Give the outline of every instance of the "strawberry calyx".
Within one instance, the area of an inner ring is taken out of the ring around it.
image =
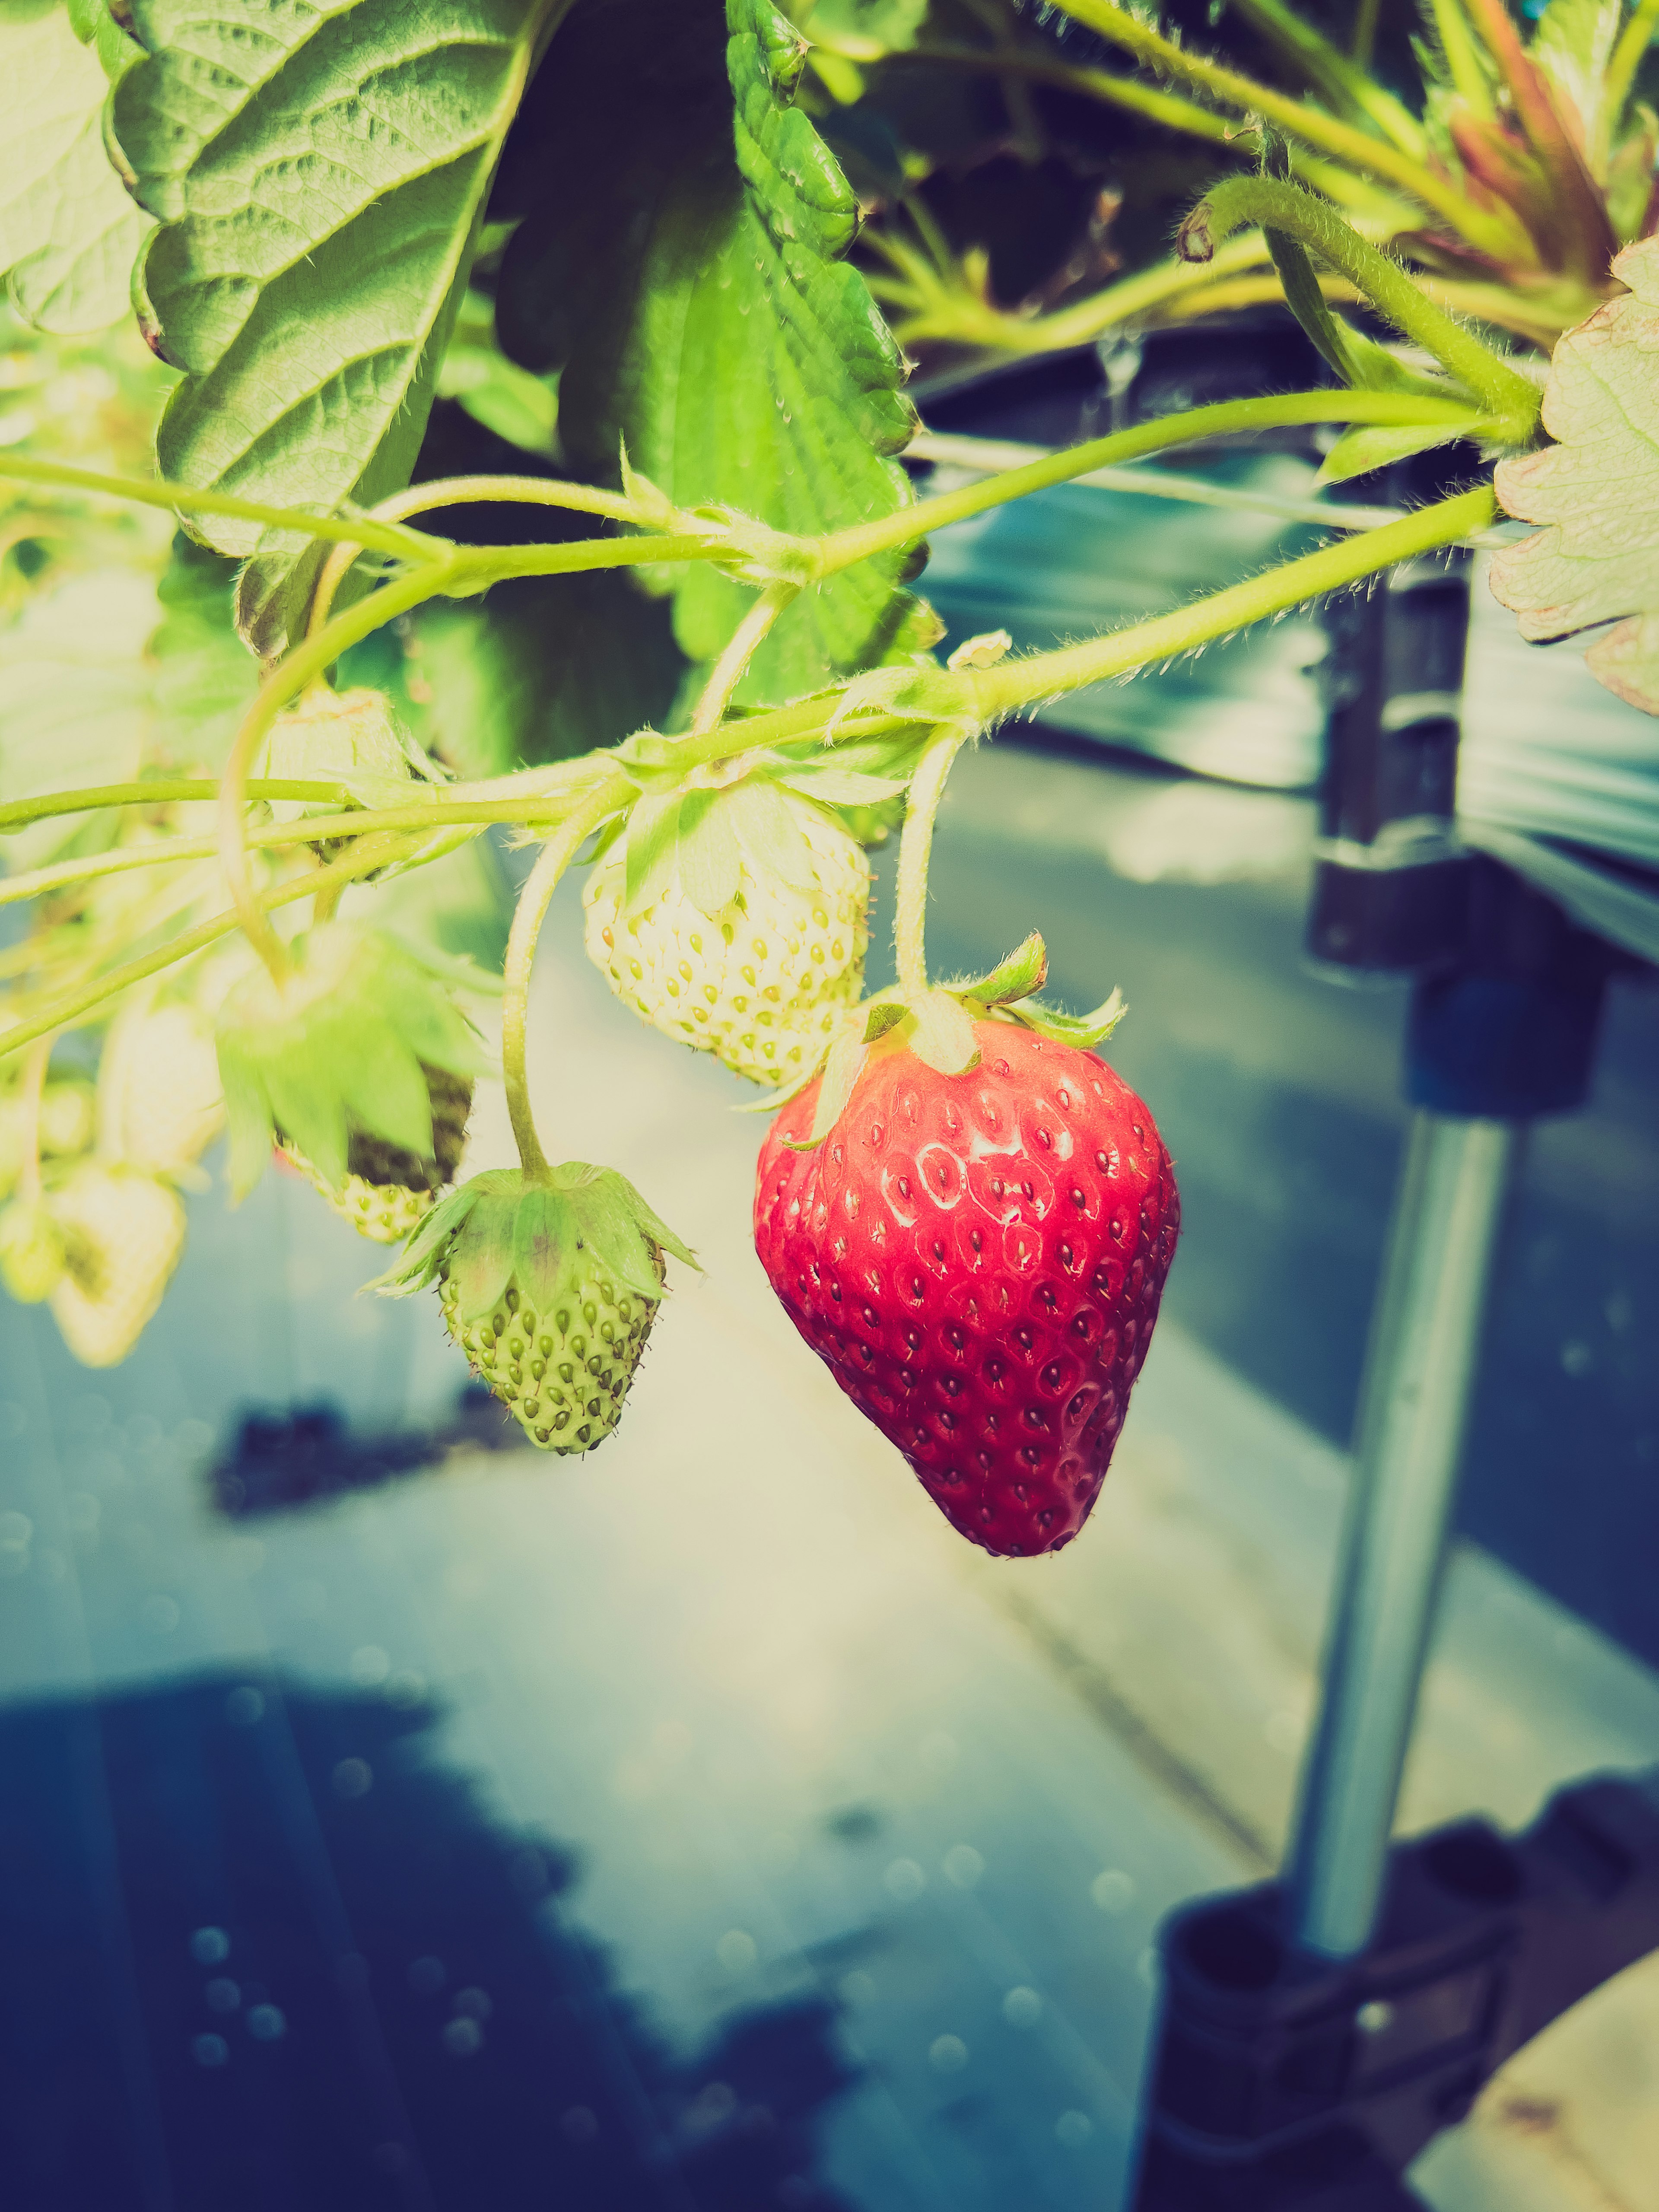
[[[1017,1024],[1056,1043],[1091,1050],[1110,1036],[1127,1009],[1117,989],[1091,1013],[1074,1017],[1036,997],[1048,976],[1048,955],[1043,939],[1034,932],[1001,963],[981,976],[911,993],[895,984],[854,1008],[828,1050],[781,1100],[766,1101],[768,1107],[787,1103],[821,1075],[823,1079],[811,1127],[805,1138],[783,1139],[793,1151],[810,1151],[824,1142],[844,1110],[872,1050],[907,1048],[939,1074],[957,1075],[971,1072],[981,1056],[975,1024],[992,1018]]]
[[[479,1040],[441,979],[410,950],[386,934],[337,922],[313,931],[292,947],[296,972],[281,987],[263,969],[249,973],[227,997],[219,1014],[216,1042],[229,1126],[231,1192],[238,1200],[257,1183],[276,1142],[293,1149],[330,1190],[340,1191],[352,1170],[353,1145],[374,1142],[437,1170],[432,1071],[466,1080],[486,1071]]]
[[[439,1277],[454,1285],[460,1319],[472,1321],[491,1310],[512,1281],[538,1310],[553,1304],[577,1254],[586,1251],[623,1286],[653,1301],[661,1297],[661,1278],[653,1248],[696,1268],[696,1255],[658,1217],[629,1181],[615,1170],[569,1161],[533,1178],[520,1169],[483,1171],[448,1194],[421,1224],[398,1261],[370,1286],[387,1295],[409,1295]]]

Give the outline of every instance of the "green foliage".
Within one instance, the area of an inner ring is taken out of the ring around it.
[[[129,198],[105,155],[100,120],[108,83],[98,52],[85,46],[61,0],[11,0],[0,15],[0,269],[9,272],[9,297],[27,319],[55,333],[76,333],[103,329],[126,312],[133,259],[150,224]]]
[[[132,30],[145,53],[113,94],[112,132],[140,204],[161,220],[140,268],[141,313],[164,356],[186,373],[161,422],[158,457],[167,477],[261,500],[330,507],[348,495],[369,503],[404,483],[413,464],[501,143],[540,44],[568,0],[350,0],[326,9],[238,0],[132,0]],[[217,520],[196,526],[220,550],[246,556],[260,544],[258,526]]]
[[[1495,489],[1509,514],[1546,527],[1493,558],[1491,581],[1498,599],[1518,614],[1524,636],[1551,639],[1623,617],[1586,654],[1590,671],[1608,688],[1650,714],[1659,714],[1659,578],[1652,552],[1659,534],[1659,398],[1652,368],[1659,336],[1659,240],[1627,247],[1613,264],[1613,274],[1631,289],[1557,345],[1541,418],[1556,443],[1540,452],[1505,460],[1496,472]]]
[[[616,482],[622,442],[634,466],[682,507],[726,503],[781,529],[808,536],[891,512],[910,497],[904,473],[890,459],[913,432],[899,355],[860,274],[842,258],[856,232],[857,208],[843,176],[806,114],[787,104],[803,49],[767,0],[729,0],[729,40],[720,0],[587,0],[559,34],[526,119],[533,141],[514,179],[517,203],[530,210],[503,257],[497,312],[504,345],[529,368],[562,369],[559,425],[566,455],[584,473]],[[890,555],[801,595],[756,656],[738,698],[751,702],[791,696],[881,657],[908,605],[896,588],[903,556]],[[675,626],[682,649],[698,662],[716,655],[749,604],[750,592],[702,563],[675,581]]]

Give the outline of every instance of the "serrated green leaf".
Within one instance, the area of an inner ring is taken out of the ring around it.
[[[151,224],[128,197],[105,151],[100,119],[109,85],[97,53],[83,46],[59,0],[13,0],[0,14],[0,143],[5,153],[0,176],[0,269],[9,272],[10,296],[21,314],[42,329],[65,333],[101,330],[127,313],[133,261]]]
[[[777,76],[800,50],[765,0],[635,0],[630,6],[587,9],[562,30],[530,108],[538,144],[517,185],[524,220],[504,257],[498,295],[501,336],[508,353],[537,371],[561,367],[561,437],[579,469],[613,480],[623,440],[636,469],[683,507],[726,505],[780,530],[808,536],[891,511],[912,496],[893,455],[913,434],[899,355],[860,275],[842,258],[856,231],[857,209],[844,178],[805,113],[787,107]],[[737,696],[746,703],[791,697],[881,657],[909,611],[896,586],[906,557],[897,554],[852,568],[795,601],[757,652]],[[713,659],[744,613],[752,594],[702,562],[674,577],[676,633],[692,660]]]
[[[633,806],[626,834],[624,917],[631,916],[648,908],[672,882],[678,838],[681,793],[672,793],[664,795],[644,794]]]
[[[961,995],[985,1006],[1026,998],[1042,988],[1048,972],[1046,946],[1040,934],[1034,932],[1000,965],[976,981],[957,987]]]
[[[393,1266],[363,1286],[387,1296],[407,1296],[431,1281],[444,1248],[470,1213],[482,1194],[476,1178],[444,1196],[422,1220]]]
[[[868,1048],[860,1033],[855,1028],[842,1034],[830,1049],[826,1060],[809,1135],[803,1140],[783,1139],[788,1149],[803,1152],[813,1149],[824,1141],[847,1107],[866,1062]]]
[[[1659,387],[1652,370],[1659,338],[1659,238],[1628,246],[1612,264],[1612,274],[1630,288],[1557,343],[1542,406],[1542,423],[1555,442],[1541,451],[1504,460],[1495,473],[1497,496],[1510,515],[1547,526],[1494,556],[1489,574],[1497,598],[1518,615],[1522,636],[1550,640],[1623,617],[1585,655],[1590,670],[1608,689],[1649,714],[1659,714]]]
[[[911,1002],[915,1025],[910,1042],[915,1054],[939,1073],[951,1075],[965,1073],[976,1064],[980,1056],[972,1017],[961,1000],[945,990],[932,990]]]
[[[1346,481],[1417,453],[1455,441],[1462,434],[1455,426],[1437,425],[1413,428],[1359,427],[1346,431],[1329,449],[1315,479],[1316,486]]]
[[[532,1186],[520,1198],[514,1221],[513,1274],[521,1297],[539,1316],[557,1293],[563,1256],[565,1208],[553,1190]]]
[[[567,0],[336,0],[334,6],[282,6],[251,0],[131,0],[132,33],[145,51],[112,95],[112,133],[140,204],[161,220],[138,273],[143,312],[166,356],[186,372],[164,416],[158,443],[162,472],[176,480],[283,504],[371,503],[407,480],[500,149],[539,45]],[[220,520],[199,526],[221,550],[246,555],[260,548],[259,527]],[[300,544],[276,540],[263,550],[291,557]]]
[[[734,821],[735,792],[693,790],[684,794],[680,807],[675,859],[676,877],[681,894],[704,915],[716,917],[736,898],[741,884],[741,859]]]

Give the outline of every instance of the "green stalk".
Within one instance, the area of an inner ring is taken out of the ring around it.
[[[1246,225],[1285,231],[1307,246],[1355,285],[1402,333],[1428,351],[1494,415],[1514,420],[1519,443],[1535,422],[1542,396],[1538,386],[1518,374],[1426,298],[1401,266],[1366,243],[1332,208],[1295,185],[1260,177],[1229,179],[1214,187],[1188,216],[1180,234],[1181,251],[1205,261],[1220,242]]]
[[[211,515],[249,521],[316,538],[362,544],[401,558],[429,558],[438,545],[424,534],[371,521],[367,518],[345,519],[266,505],[172,483],[123,477],[0,451],[0,477],[59,489],[89,493],[185,514]]]
[[[954,728],[936,738],[925,750],[908,788],[896,886],[895,941],[898,982],[905,996],[914,1000],[929,989],[925,952],[925,915],[931,849],[937,812],[950,768],[969,733]]]
[[[1128,461],[1205,438],[1246,434],[1261,429],[1334,422],[1394,426],[1444,423],[1475,435],[1490,435],[1504,426],[1480,416],[1462,402],[1407,393],[1332,390],[1253,398],[1191,410],[1091,441],[969,486],[920,501],[867,524],[854,526],[820,541],[819,574],[826,576],[863,559],[919,540],[933,531],[1106,465]],[[1525,385],[1535,410],[1538,392]]]
[[[38,821],[67,814],[118,807],[156,805],[216,799],[220,787],[217,781],[203,779],[155,779],[42,795],[0,805],[0,836]],[[254,779],[246,786],[249,799],[339,803],[350,796],[343,786],[334,782]]]
[[[1182,133],[1229,147],[1237,143],[1237,125],[1228,118],[1170,92],[1119,77],[1104,70],[1074,64],[1031,50],[983,48],[929,41],[889,55],[884,65],[925,64],[999,75],[1011,75],[1098,99]]]
[[[1279,48],[1331,101],[1365,117],[1405,153],[1420,162],[1427,156],[1427,142],[1419,123],[1395,96],[1279,0],[1232,0],[1233,6]]]
[[[1460,235],[1489,252],[1502,252],[1509,244],[1505,228],[1484,215],[1449,179],[1391,146],[1303,102],[1185,50],[1109,0],[1054,0],[1060,10],[1169,76],[1203,88],[1246,113],[1257,112],[1300,140],[1340,157],[1365,173],[1386,178],[1441,215]]]
[[[529,1092],[526,1062],[528,988],[540,929],[555,887],[589,833],[630,797],[634,788],[623,775],[615,775],[590,796],[589,799],[544,844],[516,905],[504,964],[502,1018],[502,1066],[510,1118],[524,1172],[532,1180],[546,1176],[550,1166],[538,1135]]]
[[[1328,547],[1165,615],[1082,644],[1008,663],[986,672],[965,672],[956,680],[971,691],[963,710],[986,724],[1065,693],[1173,657],[1315,598],[1346,588],[1395,562],[1455,544],[1489,526],[1498,511],[1491,487],[1483,486],[1418,511],[1396,523]]]

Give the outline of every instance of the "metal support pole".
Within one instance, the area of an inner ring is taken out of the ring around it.
[[[1355,1477],[1324,1663],[1322,1713],[1306,1763],[1287,1872],[1296,1942],[1305,1950],[1339,1960],[1362,1953],[1374,1935],[1398,1790],[1434,1613],[1498,1238],[1521,1136],[1521,1123],[1419,1112],[1413,1125],[1371,1333],[1357,1431]]]

